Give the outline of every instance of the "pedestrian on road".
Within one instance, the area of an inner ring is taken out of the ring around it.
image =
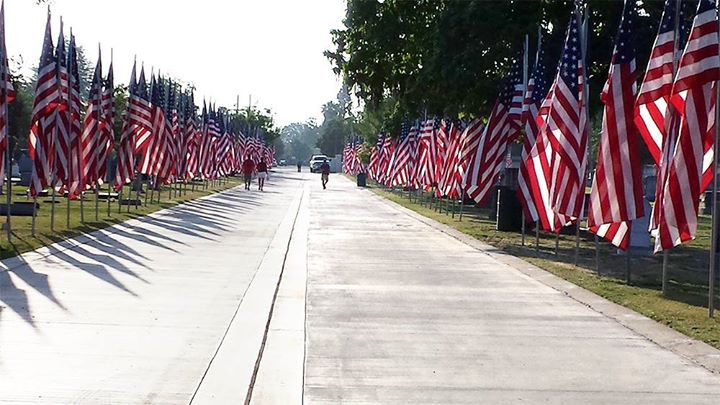
[[[264,159],[263,157],[258,164],[257,167],[258,177],[259,191],[263,191],[265,181],[267,177],[268,173],[268,169]]]
[[[324,161],[320,168],[321,172],[321,177],[323,189],[325,189],[329,179],[330,170],[330,166],[328,162],[329,161]]]
[[[298,172],[301,172],[302,162],[298,160],[297,162],[297,166]]]
[[[250,191],[250,187],[252,179],[252,175],[255,169],[255,163],[248,154],[242,165],[242,171],[244,176],[245,184],[245,189]]]

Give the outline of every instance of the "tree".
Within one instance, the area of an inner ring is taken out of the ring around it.
[[[353,93],[369,105],[369,111],[380,111],[382,102],[389,98],[395,101],[393,107],[384,106],[384,121],[393,123],[394,128],[403,117],[414,118],[425,114],[441,116],[483,116],[488,114],[497,96],[498,90],[514,59],[519,57],[526,33],[530,35],[531,49],[536,41],[538,27],[541,23],[545,31],[544,40],[549,62],[558,60],[567,24],[575,2],[568,0],[508,1],[458,0],[387,0],[383,1],[347,0],[347,11],[343,29],[330,32],[336,48],[325,53]],[[607,76],[613,41],[622,9],[622,2],[610,2],[602,0],[588,0],[590,12],[589,55],[588,65],[591,115],[601,107],[598,94]],[[635,37],[643,40],[638,46],[638,66],[645,66],[662,10],[662,1],[640,1],[641,14]]]
[[[332,101],[325,104],[322,109],[324,120],[319,130],[320,137],[317,142],[317,147],[319,147],[321,152],[329,156],[333,156],[341,153],[344,147],[345,142],[351,134],[351,127],[343,115],[343,110],[339,102]]]
[[[224,107],[217,109],[227,116],[231,127],[236,131],[240,131],[247,136],[253,136],[257,133],[264,138],[267,145],[275,146],[276,150],[276,154],[284,149],[280,135],[280,130],[275,125],[273,114],[270,108],[266,108],[261,110],[255,107],[249,107],[248,109],[238,110],[228,109]]]
[[[319,128],[313,119],[310,119],[305,122],[292,123],[283,128],[281,132],[281,138],[286,147],[284,155],[280,155],[288,158],[303,161],[308,160],[312,155],[319,136]]]

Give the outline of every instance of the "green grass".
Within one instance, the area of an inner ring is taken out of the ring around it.
[[[373,192],[427,217],[449,226],[508,253],[522,258],[539,267],[622,306],[627,307],[695,339],[703,341],[720,349],[720,319],[708,317],[707,304],[708,253],[710,240],[710,218],[701,215],[697,239],[691,243],[674,249],[670,252],[668,269],[669,279],[667,297],[661,293],[661,278],[662,262],[659,256],[633,257],[630,262],[631,285],[625,283],[626,258],[617,253],[609,243],[601,242],[599,246],[600,262],[596,261],[595,241],[592,235],[585,233],[581,237],[577,268],[575,264],[575,235],[559,235],[557,255],[555,251],[556,236],[544,233],[540,234],[540,249],[536,252],[534,230],[529,230],[523,247],[521,233],[496,231],[495,222],[488,219],[489,210],[464,207],[463,220],[459,221],[459,204],[452,205],[444,200],[439,204],[444,207],[440,213],[435,205],[429,208],[427,194],[421,205],[415,197],[410,201],[407,193],[392,192],[372,184],[370,188]]]
[[[32,236],[32,216],[12,216],[11,220],[12,238],[9,242],[4,229],[0,234],[0,260],[66,239],[107,227],[134,218],[140,217],[150,213],[218,192],[242,184],[239,179],[231,178],[221,183],[211,183],[206,190],[203,185],[196,185],[194,192],[191,185],[187,185],[187,192],[180,195],[173,193],[171,198],[169,188],[164,186],[158,198],[158,193],[154,192],[154,201],[148,201],[147,206],[130,207],[129,213],[126,205],[119,210],[117,200],[111,201],[109,216],[107,201],[100,200],[98,214],[96,219],[95,196],[91,191],[86,193],[83,200],[84,210],[84,222],[81,222],[81,208],[79,200],[70,201],[70,227],[67,226],[68,206],[67,198],[56,197],[54,230],[51,230],[51,216],[52,200],[50,196],[37,198],[39,206],[36,217],[36,233]],[[26,187],[14,186],[12,192],[13,202],[32,202],[27,196]],[[130,186],[123,188],[123,198],[128,198]],[[140,198],[144,203],[145,197],[141,194]],[[5,203],[5,194],[0,202]],[[5,222],[4,216],[0,221]],[[135,198],[134,191],[131,198]]]

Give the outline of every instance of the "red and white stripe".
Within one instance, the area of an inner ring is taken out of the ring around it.
[[[468,156],[470,160],[468,170],[463,182],[469,196],[479,204],[483,203],[489,195],[499,173],[502,168],[509,143],[515,139],[522,127],[521,122],[523,99],[525,91],[524,85],[521,83],[514,86],[514,92],[509,106],[504,105],[501,100],[496,101],[487,124],[482,132],[477,135],[477,143],[475,147],[475,134],[471,134],[466,141],[470,148],[474,149],[475,154]]]
[[[434,127],[435,120],[429,119],[421,123],[421,129],[418,141],[416,173],[415,177],[417,186],[425,190],[430,190],[435,181],[434,176],[435,176],[437,160],[437,152],[436,131]]]
[[[50,14],[48,13],[43,46],[38,72],[38,76],[28,144],[29,148],[29,157],[33,163],[29,192],[34,198],[50,184],[52,172],[54,165],[55,146],[53,138],[55,110],[61,102],[56,66],[57,62],[53,54],[53,45],[51,35]]]
[[[10,79],[7,52],[5,44],[5,29],[4,6],[4,1],[0,7],[0,180],[5,177],[6,154],[8,145],[8,107],[15,97],[15,91]]]
[[[574,220],[580,218],[582,214],[585,192],[585,177],[587,162],[588,127],[587,116],[587,107],[584,101],[584,71],[583,66],[582,56],[578,62],[578,70],[574,79],[570,78],[566,80],[577,80],[578,90],[576,96],[559,71],[550,93],[552,96],[547,120],[544,130],[547,131],[551,146],[555,154],[551,163],[552,183],[550,189],[550,199],[553,209],[557,214],[569,217]],[[568,31],[568,41],[573,34],[572,30]],[[571,18],[576,18],[574,14]]]
[[[588,211],[588,224],[591,231],[604,238],[623,250],[627,250],[630,245],[630,235],[631,221],[644,216],[641,176],[641,162],[637,147],[637,140],[633,121],[637,74],[634,54],[631,60],[622,60],[618,53],[620,44],[616,44],[608,77],[601,95],[604,106],[601,134],[598,149],[597,165],[590,196]],[[631,21],[625,18],[633,18],[634,6],[625,2],[626,10],[619,30],[629,33]],[[619,34],[620,41],[624,34]]]
[[[661,165],[661,151],[668,121],[668,105],[673,83],[673,65],[675,41],[674,18],[675,11],[674,7],[681,3],[676,0],[666,0],[665,10],[661,20],[661,24],[652,49],[646,70],[645,76],[635,103],[634,122],[656,164]]]
[[[677,110],[681,118],[677,142],[672,159],[667,162],[668,173],[657,211],[657,225],[655,252],[671,248],[694,238],[697,232],[698,207],[701,193],[706,189],[712,179],[713,157],[713,147],[715,132],[715,117],[717,81],[720,77],[720,56],[718,52],[718,24],[717,11],[714,1],[700,0],[689,39],[680,61],[672,92],[671,103]]]

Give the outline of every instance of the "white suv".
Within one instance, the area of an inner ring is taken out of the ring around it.
[[[320,166],[325,162],[329,162],[331,160],[325,155],[313,155],[310,160],[309,164],[311,172],[312,173],[314,173],[320,170]]]

